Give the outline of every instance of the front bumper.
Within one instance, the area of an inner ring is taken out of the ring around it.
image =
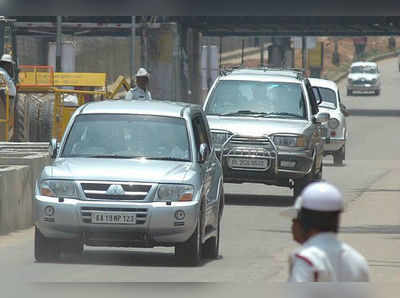
[[[217,154],[222,162],[224,178],[224,181],[230,183],[259,183],[283,186],[289,186],[288,180],[302,178],[309,173],[312,169],[314,158],[312,150],[307,150],[303,151],[278,151],[274,158],[271,159],[269,167],[265,170],[253,169],[233,169],[228,166],[228,156],[222,155],[220,150]],[[282,166],[282,161],[287,162],[294,162],[295,166],[290,168]]]
[[[324,155],[328,155],[329,154],[340,150],[345,144],[345,139],[341,138],[325,137],[327,138],[323,138],[324,142]]]
[[[379,85],[367,84],[358,84],[356,85],[349,85],[347,86],[347,90],[351,91],[368,92],[376,91],[380,89],[380,87]]]
[[[34,200],[34,216],[35,224],[44,236],[49,238],[68,239],[76,238],[82,235],[87,245],[141,247],[168,246],[187,241],[194,232],[199,216],[199,205],[198,201],[186,202],[173,202],[169,205],[165,202],[146,202],[140,203],[128,202],[88,201],[72,199],[65,199],[60,203],[58,199],[35,195]],[[96,211],[107,212],[120,212],[132,214],[136,214],[136,224],[97,224],[91,223],[91,213]],[[53,216],[46,215],[45,209],[50,206],[54,208]],[[184,211],[184,219],[176,219],[176,211]]]

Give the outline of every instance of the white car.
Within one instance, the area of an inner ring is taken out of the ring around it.
[[[316,98],[322,100],[319,106],[319,113],[329,113],[330,117],[329,121],[323,124],[324,150],[324,155],[332,155],[334,160],[334,165],[342,165],[345,158],[345,146],[348,132],[347,131],[346,120],[345,118],[348,114],[345,107],[341,102],[339,90],[335,82],[328,80],[310,78],[309,80],[312,86]]]
[[[348,96],[352,95],[354,91],[359,92],[374,92],[376,96],[380,94],[381,86],[381,81],[379,68],[375,62],[356,62],[351,65],[349,72],[347,86],[347,94]]]

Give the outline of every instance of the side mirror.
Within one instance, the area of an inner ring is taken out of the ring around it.
[[[207,159],[210,153],[210,149],[208,145],[204,143],[203,142],[200,146],[199,151],[199,161],[200,163],[204,163]]]
[[[349,112],[347,110],[346,106],[344,104],[340,104],[340,109],[344,116],[347,117],[349,116]]]
[[[57,155],[58,151],[59,144],[58,143],[56,139],[54,138],[52,139],[51,140],[49,146],[49,154],[51,158],[51,159],[55,159]]]
[[[322,103],[322,98],[319,96],[320,97],[316,98],[316,104],[319,105]]]
[[[318,113],[317,120],[322,123],[328,122],[328,121],[330,118],[330,114],[328,113],[320,113],[319,115]]]

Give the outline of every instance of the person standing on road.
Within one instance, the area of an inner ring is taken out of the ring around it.
[[[150,91],[148,90],[149,80],[150,75],[145,68],[140,68],[137,73],[136,76],[136,87],[130,89],[127,94],[125,98],[125,100],[152,100]]]
[[[281,214],[292,218],[292,233],[294,240],[302,245],[299,249],[295,250],[289,259],[289,282],[369,282],[369,272],[368,265],[364,257],[358,253],[355,249],[337,239],[340,215],[344,208],[344,201],[342,195],[338,189],[332,185],[325,182],[315,182],[306,187],[296,201],[295,205],[291,208],[284,210]]]
[[[12,98],[16,96],[16,89],[15,84],[12,78],[13,68],[13,64],[16,64],[15,63],[12,59],[11,55],[7,54],[5,54],[1,57],[0,62],[0,73],[4,78],[6,82],[8,89],[8,93],[11,99]]]

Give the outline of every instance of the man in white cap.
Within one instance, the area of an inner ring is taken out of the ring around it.
[[[125,98],[125,100],[151,100],[151,94],[149,90],[148,91],[149,78],[150,76],[146,69],[140,67],[136,75],[136,87],[130,89],[127,94]]]
[[[339,227],[340,214],[344,209],[344,201],[342,195],[338,189],[329,183],[323,182],[315,182],[306,187],[296,201],[295,205],[291,208],[284,210],[281,214],[292,218],[292,233],[294,240],[303,245],[291,255],[289,261],[289,282],[369,282],[369,272],[368,265],[364,257],[358,253],[355,249],[337,239],[337,235]]]
[[[7,54],[5,54],[1,57],[0,62],[0,73],[4,78],[7,84],[8,88],[8,95],[12,98],[16,96],[16,89],[15,84],[12,78],[13,68],[13,64],[16,64],[15,63],[12,59],[11,55]]]

